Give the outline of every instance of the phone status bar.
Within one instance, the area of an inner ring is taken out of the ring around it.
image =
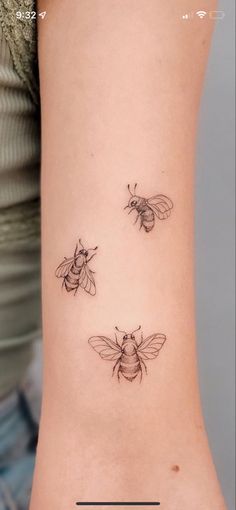
[[[208,11],[202,10],[198,10],[198,11],[186,13],[182,14],[181,19],[186,20],[191,20],[196,17],[200,19],[201,20],[205,20],[203,19],[209,18],[213,20],[220,20],[224,19],[225,15],[225,12],[221,10]]]

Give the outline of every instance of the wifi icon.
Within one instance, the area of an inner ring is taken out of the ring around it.
[[[206,11],[197,11],[196,14],[200,19],[201,17],[201,19],[205,17],[207,13]]]

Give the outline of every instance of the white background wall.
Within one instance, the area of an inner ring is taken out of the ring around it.
[[[197,262],[197,313],[198,345],[201,389],[205,419],[212,449],[229,510],[235,510],[234,496],[234,339],[234,178],[234,0],[220,0],[218,8],[225,11],[225,19],[217,22],[214,35],[201,108],[197,154],[196,238]],[[207,10],[207,1],[199,2],[199,8]]]

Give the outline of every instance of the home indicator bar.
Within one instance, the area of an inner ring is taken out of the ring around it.
[[[160,502],[76,502],[76,505],[81,506],[160,506]]]

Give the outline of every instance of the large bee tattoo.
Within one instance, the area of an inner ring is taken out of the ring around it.
[[[137,215],[135,222],[135,225],[139,219],[140,221],[140,231],[143,226],[146,233],[150,232],[154,228],[155,222],[155,216],[160,220],[167,219],[170,215],[173,208],[173,203],[170,198],[166,196],[161,194],[148,198],[141,197],[136,194],[137,182],[134,187],[134,191],[132,192],[128,184],[128,190],[131,196],[127,205],[125,209],[129,208],[130,210],[128,214],[133,213],[131,212],[136,211]]]
[[[120,331],[117,327],[114,329],[124,334],[120,343],[115,333],[115,341],[105,336],[93,336],[88,341],[92,348],[99,354],[102,359],[115,362],[113,369],[113,377],[116,373],[119,382],[121,377],[130,382],[134,381],[139,374],[141,383],[143,376],[143,370],[147,375],[147,369],[145,361],[155,359],[159,354],[166,340],[166,335],[159,333],[155,333],[144,339],[141,333],[141,339],[139,342],[134,334],[134,333],[140,330],[141,326],[139,328],[130,333],[124,331]]]
[[[85,249],[80,239],[79,242],[81,249],[78,248],[78,243],[76,246],[73,257],[69,258],[64,257],[64,259],[61,263],[57,268],[55,273],[57,278],[62,278],[63,280],[62,286],[66,288],[67,292],[71,292],[74,291],[74,296],[80,287],[89,294],[93,296],[96,294],[96,288],[94,276],[94,272],[89,268],[88,264],[91,260],[96,254],[97,247],[89,249]]]

